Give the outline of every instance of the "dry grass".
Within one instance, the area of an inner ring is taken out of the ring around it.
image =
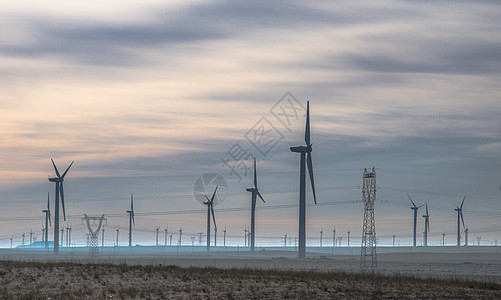
[[[458,278],[446,279],[352,273],[234,269],[198,268],[183,268],[172,266],[141,266],[53,263],[0,262],[0,299],[7,299],[348,299],[415,299],[450,298],[501,299],[501,285],[496,283],[462,280]]]

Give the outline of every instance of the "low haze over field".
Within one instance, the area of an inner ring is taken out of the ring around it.
[[[360,245],[363,208],[361,190],[363,169],[377,167],[376,229],[380,244],[391,245],[393,233],[401,245],[409,245],[412,235],[412,213],[406,193],[419,205],[428,202],[430,213],[429,245],[440,245],[444,231],[446,244],[455,244],[457,207],[466,195],[463,212],[471,243],[492,244],[501,239],[501,178],[501,93],[498,85],[501,80],[501,4],[496,1],[468,2],[459,1],[409,2],[398,1],[342,3],[308,2],[178,1],[150,1],[114,1],[66,2],[8,1],[0,7],[0,229],[0,247],[21,244],[21,235],[32,229],[39,240],[48,191],[53,206],[55,185],[46,179],[55,175],[50,159],[54,159],[60,170],[75,162],[65,179],[66,226],[71,225],[73,243],[84,245],[87,229],[81,222],[82,215],[107,215],[106,244],[113,245],[120,226],[120,244],[127,244],[129,196],[134,193],[136,243],[154,244],[156,225],[176,237],[181,226],[187,243],[206,228],[205,209],[193,195],[195,180],[204,173],[222,174],[229,188],[225,201],[214,207],[219,236],[226,225],[229,244],[243,245],[244,227],[249,225],[250,194],[244,188],[252,186],[251,156],[257,159],[260,191],[267,203],[259,202],[256,218],[256,245],[281,244],[282,236],[297,237],[299,156],[290,152],[289,147],[303,145],[306,101],[310,100],[311,132],[318,205],[307,207],[308,245],[317,245],[320,229],[331,240],[334,227],[340,237],[351,231],[352,244]],[[420,210],[418,221],[419,242],[425,225]],[[313,203],[308,183],[307,204]]]

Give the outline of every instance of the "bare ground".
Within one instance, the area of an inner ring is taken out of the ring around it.
[[[445,278],[356,273],[337,271],[290,271],[271,269],[248,269],[201,267],[157,266],[94,264],[21,262],[0,261],[0,299],[7,299],[445,299],[501,299],[501,284],[483,280],[467,280],[457,277]]]

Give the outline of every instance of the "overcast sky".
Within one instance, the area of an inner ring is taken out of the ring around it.
[[[219,235],[225,225],[233,244],[242,244],[245,225],[249,225],[250,194],[244,190],[253,184],[246,158],[257,157],[259,188],[267,203],[257,203],[257,245],[279,244],[282,235],[297,236],[299,156],[289,151],[289,146],[303,145],[306,101],[310,101],[314,169],[319,205],[307,207],[308,244],[317,244],[320,229],[330,238],[334,227],[342,237],[350,229],[353,243],[360,245],[363,207],[361,186],[363,169],[377,167],[376,231],[381,243],[390,244],[393,233],[402,245],[409,245],[412,229],[412,213],[406,193],[419,205],[428,202],[430,213],[430,244],[439,245],[444,231],[447,243],[455,244],[457,213],[453,211],[466,194],[463,217],[470,231],[470,244],[479,236],[486,245],[501,239],[501,197],[499,173],[501,169],[501,18],[501,4],[496,1],[383,1],[377,5],[370,1],[338,3],[291,1],[196,1],[121,1],[51,2],[51,6],[35,1],[8,1],[0,6],[0,205],[0,247],[21,242],[21,234],[33,229],[39,240],[48,191],[54,207],[54,185],[46,179],[54,174],[50,158],[63,170],[74,160],[65,182],[66,210],[74,242],[84,244],[86,230],[81,221],[83,214],[108,216],[106,243],[112,246],[120,225],[120,244],[127,243],[129,196],[134,192],[136,216],[135,243],[153,243],[156,225],[175,233],[182,226],[185,242],[206,228],[205,209],[192,195],[196,178],[210,172],[221,174],[228,184],[228,196],[215,209]],[[419,244],[425,226],[421,216],[418,221]],[[306,200],[312,204],[310,184]]]

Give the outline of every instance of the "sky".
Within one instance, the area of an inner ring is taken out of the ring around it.
[[[7,1],[0,8],[0,206],[0,248],[22,243],[22,233],[40,238],[48,192],[54,208],[54,184],[46,179],[55,175],[50,159],[54,159],[61,173],[75,160],[65,179],[66,226],[72,226],[72,243],[84,245],[87,230],[82,221],[83,215],[106,215],[105,245],[114,245],[118,228],[120,245],[127,244],[128,214],[132,192],[135,212],[134,243],[155,244],[155,227],[160,227],[160,243],[165,242],[165,229],[177,242],[179,229],[183,227],[183,245],[206,230],[206,208],[194,197],[195,181],[204,174],[219,174],[227,187],[215,209],[219,244],[226,226],[228,245],[244,245],[243,234],[250,221],[250,195],[244,188],[252,186],[251,158],[257,158],[259,189],[267,203],[257,203],[256,245],[281,244],[286,233],[292,245],[298,226],[299,157],[288,148],[304,144],[305,102],[310,101],[312,153],[318,204],[314,206],[310,187],[307,183],[307,245],[318,245],[321,229],[325,244],[332,244],[333,229],[344,245],[350,230],[352,245],[360,245],[363,212],[362,177],[364,168],[376,168],[377,191],[375,208],[376,232],[380,245],[390,245],[394,234],[398,244],[408,246],[412,236],[412,212],[407,194],[419,205],[428,203],[430,218],[429,245],[440,245],[445,232],[445,244],[456,244],[457,214],[454,210],[466,195],[463,211],[471,245],[479,237],[484,246],[501,239],[501,192],[499,174],[501,167],[501,37],[501,4],[496,1],[360,1],[354,2],[294,1],[88,1],[80,3],[54,1],[49,5],[35,1]],[[424,209],[419,209],[418,244],[422,243]],[[209,185],[205,191],[210,197],[214,187]]]

